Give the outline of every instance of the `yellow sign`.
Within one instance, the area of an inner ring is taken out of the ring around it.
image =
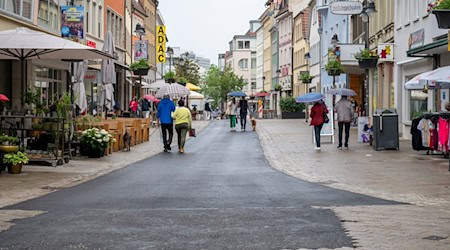
[[[448,32],[448,50],[450,53],[450,29]]]
[[[166,61],[166,30],[165,26],[157,26],[156,33],[157,33],[156,42],[156,61],[159,63],[165,63]]]

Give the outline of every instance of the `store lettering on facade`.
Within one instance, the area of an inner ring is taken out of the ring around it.
[[[157,63],[165,63],[166,61],[166,30],[165,26],[157,26],[157,35],[156,54],[156,59]]]
[[[363,9],[363,7],[362,3],[355,1],[341,1],[339,2],[333,2],[331,5],[331,12],[336,15],[356,15],[361,13]]]

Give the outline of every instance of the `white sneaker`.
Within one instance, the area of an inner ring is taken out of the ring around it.
[[[316,147],[313,149],[317,150],[321,150],[321,148],[320,147]]]

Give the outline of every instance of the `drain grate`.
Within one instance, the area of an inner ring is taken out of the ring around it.
[[[431,235],[433,236],[429,236],[421,239],[430,240],[438,241],[442,240],[447,239],[447,237],[435,236]]]

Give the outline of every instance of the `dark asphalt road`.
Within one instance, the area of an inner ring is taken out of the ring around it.
[[[352,247],[351,239],[346,236],[336,216],[329,210],[312,208],[312,206],[339,206],[397,204],[392,202],[352,193],[333,189],[299,180],[283,174],[271,168],[265,159],[256,134],[252,132],[229,132],[226,121],[215,121],[196,138],[188,142],[185,154],[163,153],[87,183],[13,206],[5,209],[42,210],[48,212],[32,218],[15,221],[16,225],[8,231],[0,233],[0,249],[279,249]]]

